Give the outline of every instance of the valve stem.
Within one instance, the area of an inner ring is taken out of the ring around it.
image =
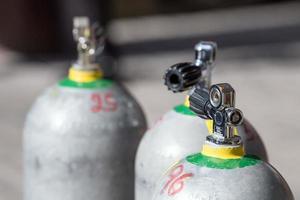
[[[98,68],[99,66],[96,65],[96,57],[100,54],[101,54],[104,48],[104,41],[103,32],[101,28],[96,24],[92,26],[90,25],[90,21],[88,17],[74,17],[73,22],[73,35],[74,39],[77,43],[78,58],[75,64],[74,65],[75,68],[82,70],[93,70]]]
[[[211,84],[211,77],[212,69],[213,69],[216,56],[217,47],[216,43],[208,41],[202,41],[195,45],[194,49],[195,51],[195,59],[194,64],[197,66],[201,67],[202,75],[200,79],[200,84],[202,87],[209,88]]]
[[[178,63],[168,68],[164,76],[165,84],[168,88],[170,90],[174,92],[182,92],[190,89],[197,84],[200,84],[202,87],[209,88],[210,84],[211,76],[211,68],[214,62],[216,53],[216,44],[212,42],[199,42],[195,47],[195,59],[193,63],[189,62],[183,63]]]

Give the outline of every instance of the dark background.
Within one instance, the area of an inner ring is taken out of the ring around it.
[[[70,31],[72,27],[72,20],[73,16],[83,15],[88,16],[94,21],[99,21],[103,26],[107,26],[113,19],[128,18],[156,15],[160,14],[165,15],[177,13],[197,12],[246,6],[265,5],[287,1],[281,0],[189,0],[53,0],[49,1],[31,0],[11,0],[7,1],[1,1],[0,11],[1,15],[0,20],[0,43],[9,48],[15,51],[23,53],[29,56],[37,54],[59,54],[61,53],[75,55],[75,51],[70,50],[73,44],[73,40],[70,36]]]

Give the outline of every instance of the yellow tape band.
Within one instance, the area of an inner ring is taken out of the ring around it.
[[[214,133],[213,132],[213,120],[205,120],[205,123],[209,133],[210,134]],[[238,136],[239,135],[238,130],[235,126],[233,130],[235,136]]]
[[[91,82],[95,81],[103,77],[103,72],[99,70],[82,70],[74,69],[72,66],[69,70],[69,79],[73,81],[78,82],[84,83]]]
[[[189,107],[190,105],[189,99],[189,95],[188,94],[185,98],[184,106]]]
[[[208,145],[207,143],[203,145],[202,153],[203,155],[217,158],[224,159],[238,159],[244,156],[245,154],[243,146],[233,146],[235,147],[228,146],[224,146],[209,144]]]
[[[210,134],[214,133],[213,132],[213,120],[205,120],[205,123],[209,133]]]

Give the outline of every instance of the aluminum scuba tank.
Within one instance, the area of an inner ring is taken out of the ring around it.
[[[213,85],[209,91],[205,88],[195,88],[190,95],[190,108],[199,116],[204,119],[213,119],[213,134],[206,137],[206,141],[202,148],[202,152],[190,155],[178,162],[168,170],[158,183],[154,193],[153,200],[197,200],[201,199],[210,200],[216,200],[220,199],[225,200],[255,200],[259,199],[268,200],[294,200],[293,195],[288,185],[282,176],[271,165],[255,156],[245,155],[241,137],[234,134],[233,128],[242,123],[242,112],[234,107],[235,95],[233,88],[228,83]]]
[[[197,117],[195,113],[189,109],[189,103],[187,99],[185,104],[175,106],[172,110],[168,112],[149,130],[145,134],[138,148],[135,166],[135,196],[136,200],[150,200],[152,194],[157,180],[168,168],[171,164],[185,156],[199,151],[199,144],[205,143],[205,138],[208,132],[212,133],[213,128],[211,120],[203,120]],[[164,79],[168,88],[174,92],[181,92],[189,89],[197,83],[201,88],[207,88],[210,86],[211,72],[214,62],[216,53],[216,44],[212,42],[200,42],[195,47],[196,57],[194,63],[179,63],[174,65],[167,70]],[[233,131],[240,135],[245,145],[247,153],[256,155],[265,160],[267,159],[265,148],[258,134],[247,120]]]
[[[78,44],[79,57],[69,70],[69,76],[43,92],[41,96],[37,99],[29,112],[25,123],[24,136],[24,200],[97,200],[101,199],[110,200],[132,200],[134,196],[134,159],[139,141],[146,129],[146,121],[141,108],[125,88],[113,80],[103,78],[102,71],[95,61],[96,57],[103,49],[103,39],[94,26],[90,26],[88,18],[78,16],[74,21],[74,37]]]

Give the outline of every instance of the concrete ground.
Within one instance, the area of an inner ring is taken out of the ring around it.
[[[300,140],[300,110],[298,104],[300,100],[300,42],[279,42],[270,44],[252,45],[244,45],[233,47],[220,48],[217,54],[217,59],[215,71],[213,75],[213,83],[228,82],[236,89],[237,97],[237,105],[256,128],[260,134],[267,148],[270,161],[281,173],[286,179],[294,193],[296,199],[300,199],[300,181],[299,177],[300,151],[298,144]],[[0,51],[0,170],[0,200],[13,200],[22,199],[22,130],[25,117],[33,101],[43,89],[54,83],[66,74],[68,62],[24,62],[18,57],[6,51]],[[118,61],[118,73],[127,87],[140,103],[145,111],[150,126],[164,113],[183,100],[185,94],[173,94],[167,91],[162,81],[162,76],[165,69],[176,62],[192,61],[194,53],[192,48],[173,52],[162,52],[121,56]]]

